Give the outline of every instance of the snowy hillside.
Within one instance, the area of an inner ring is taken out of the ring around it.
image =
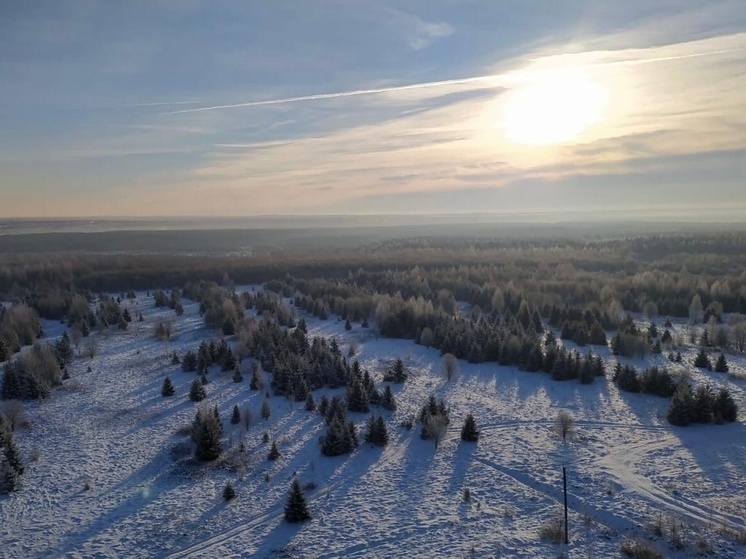
[[[216,463],[195,463],[193,445],[187,431],[198,405],[188,399],[189,385],[197,376],[171,363],[172,352],[182,353],[217,335],[203,327],[197,304],[185,300],[183,317],[153,305],[153,299],[140,295],[122,304],[144,314],[144,322],[133,321],[126,332],[93,333],[101,345],[94,359],[78,355],[69,368],[71,378],[46,401],[25,404],[30,426],[15,434],[26,464],[20,491],[0,498],[0,557],[543,557],[618,557],[623,539],[650,538],[666,557],[693,557],[705,550],[718,557],[746,557],[746,546],[736,541],[746,533],[746,382],[735,377],[746,373],[744,357],[730,355],[731,375],[692,371],[692,381],[728,387],[742,411],[740,420],[732,424],[673,427],[665,421],[668,399],[621,392],[605,377],[589,385],[552,381],[548,375],[489,364],[460,363],[460,375],[449,383],[443,378],[439,352],[404,340],[377,339],[357,323],[348,332],[336,317],[323,322],[308,316],[309,334],[335,337],[345,354],[352,342],[355,356],[382,386],[382,372],[399,356],[412,373],[405,384],[393,386],[398,410],[384,412],[391,441],[383,449],[364,443],[351,455],[330,458],[320,455],[319,438],[326,432],[322,416],[282,397],[271,397],[269,420],[259,414],[265,391],[249,390],[250,359],[240,363],[245,381],[234,384],[230,374],[211,367],[205,405],[218,407],[224,427],[224,454]],[[401,425],[421,408],[432,393],[451,407],[451,425],[440,447],[420,438],[419,425],[409,430]],[[539,534],[561,511],[563,458],[568,471],[570,545],[566,548],[539,538]],[[305,488],[312,520],[294,526],[283,521],[283,510],[292,480],[296,476]],[[565,449],[553,429],[558,411],[566,410],[575,418],[575,434]],[[463,443],[458,434],[467,413],[473,413],[481,433],[478,443]],[[169,342],[153,337],[153,326],[164,317],[175,321],[176,333]],[[233,405],[250,408],[253,420],[249,428],[229,421]],[[277,461],[266,460],[270,445],[261,440],[266,432],[282,454]],[[168,374],[177,392],[169,398],[161,396],[161,385]],[[226,503],[221,493],[229,480],[236,490],[236,499]],[[633,364],[666,363],[665,356],[651,355]],[[361,431],[369,414],[349,413]],[[60,324],[44,324],[50,337],[62,333]],[[345,392],[326,389],[313,393],[315,398]],[[672,529],[682,537],[682,550],[673,545]],[[695,351],[691,346],[682,353],[688,363]]]

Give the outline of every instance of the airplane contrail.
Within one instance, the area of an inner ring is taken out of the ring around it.
[[[472,83],[493,80],[501,76],[499,74],[488,75],[431,82],[427,82],[382,88],[366,89],[309,95],[250,102],[194,108],[168,112],[163,114],[179,114],[248,107],[284,104],[299,102],[377,94],[437,87],[449,85],[455,85]]]
[[[493,74],[471,77],[411,84],[406,85],[316,94],[231,104],[209,106],[172,111],[161,113],[167,115],[191,113],[240,108],[287,104],[301,102],[351,97],[439,87],[493,81],[492,87],[502,87],[522,76],[529,76],[536,72],[540,73],[547,70],[534,70],[528,69],[508,72],[501,74]],[[606,61],[584,64],[585,68],[621,65],[634,65],[726,54],[746,50],[746,48],[734,48],[715,51],[709,51],[657,57]]]

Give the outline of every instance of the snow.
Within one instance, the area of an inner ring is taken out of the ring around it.
[[[177,431],[192,421],[197,406],[188,399],[188,386],[197,377],[170,363],[171,351],[182,352],[215,335],[203,327],[196,303],[185,301],[185,315],[179,318],[140,293],[137,300],[122,303],[144,314],[145,322],[134,321],[126,332],[99,333],[100,353],[92,360],[79,356],[69,368],[72,377],[46,401],[26,404],[31,427],[16,435],[27,465],[20,492],[0,498],[0,557],[556,557],[562,547],[539,540],[539,528],[562,510],[562,458],[567,465],[571,540],[565,554],[570,557],[615,557],[624,537],[653,537],[651,527],[659,516],[666,522],[681,522],[687,547],[675,551],[664,536],[654,542],[669,557],[694,557],[694,538],[706,538],[722,557],[744,556],[746,549],[725,532],[746,530],[746,440],[743,422],[675,428],[664,422],[667,400],[647,395],[621,393],[603,377],[591,385],[552,381],[548,375],[489,364],[460,363],[461,377],[448,383],[441,377],[439,352],[402,340],[378,339],[357,324],[347,333],[342,321],[307,318],[310,335],[335,336],[344,352],[355,339],[359,361],[380,381],[384,366],[400,356],[413,373],[403,386],[393,386],[398,406],[396,413],[384,412],[392,441],[383,449],[363,444],[353,455],[331,458],[320,455],[318,439],[325,431],[322,418],[281,397],[270,397],[271,417],[265,422],[258,414],[264,394],[249,390],[248,381],[233,383],[229,374],[211,370],[205,404],[219,407],[226,433],[227,458],[206,466],[193,463],[191,441]],[[451,427],[439,448],[419,437],[419,426],[407,431],[400,423],[416,413],[432,392],[451,406]],[[316,486],[306,492],[313,520],[298,526],[283,522],[283,509],[293,476]],[[744,383],[729,375],[692,371],[692,381],[729,387],[741,409],[746,410]],[[565,449],[552,431],[558,410],[568,410],[577,422],[574,436]],[[459,430],[467,412],[474,413],[481,435],[478,444],[460,443]],[[177,334],[170,342],[158,342],[152,335],[153,325],[166,318],[176,322]],[[228,421],[234,404],[251,408],[254,419],[249,431]],[[283,454],[276,463],[265,460],[270,446],[260,440],[266,431]],[[163,399],[159,390],[166,374],[173,380],[177,395]],[[236,500],[225,503],[220,493],[228,480],[236,487]],[[728,356],[733,372],[743,375],[746,362],[741,356]],[[638,366],[666,362],[663,356],[628,361]],[[62,334],[61,325],[43,324],[50,339]],[[361,430],[368,415],[351,413]],[[465,488],[471,491],[470,503],[461,498]],[[686,362],[695,350],[690,347],[683,352]],[[237,450],[242,439],[247,451]]]

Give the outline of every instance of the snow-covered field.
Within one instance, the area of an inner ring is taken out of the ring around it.
[[[743,423],[673,427],[664,421],[668,400],[653,396],[623,393],[602,377],[591,385],[552,381],[548,375],[489,364],[471,365],[462,361],[460,378],[447,383],[440,374],[439,352],[401,340],[376,339],[357,325],[348,333],[337,319],[322,322],[308,317],[310,335],[335,336],[344,351],[352,339],[357,343],[357,358],[381,382],[381,373],[394,357],[402,357],[413,374],[404,386],[394,386],[398,410],[384,413],[392,441],[383,449],[363,444],[352,455],[328,459],[320,454],[318,439],[326,431],[321,416],[281,397],[271,397],[271,417],[265,422],[259,414],[263,394],[249,390],[248,378],[238,384],[214,368],[209,375],[207,405],[218,405],[225,428],[227,458],[204,466],[190,463],[191,440],[178,430],[193,421],[196,405],[188,399],[188,386],[196,376],[170,364],[170,352],[182,352],[215,335],[203,327],[196,304],[185,301],[186,313],[177,319],[171,310],[155,309],[152,300],[140,295],[137,301],[123,303],[144,313],[145,322],[132,322],[128,331],[100,334],[100,353],[92,360],[78,356],[70,368],[71,378],[45,402],[26,404],[30,426],[16,435],[27,465],[20,491],[0,498],[0,557],[558,557],[618,557],[620,541],[628,537],[651,537],[666,557],[692,557],[708,543],[717,557],[746,557],[746,546],[737,543],[732,534],[746,530],[746,435]],[[399,424],[418,410],[432,392],[451,406],[451,427],[440,448]],[[539,529],[561,511],[563,456],[567,466],[570,515],[570,544],[565,548],[539,540]],[[298,526],[283,522],[283,509],[293,476],[316,487],[307,491],[312,520]],[[693,381],[728,386],[746,417],[745,383],[726,374],[693,372]],[[568,410],[576,420],[576,435],[564,450],[552,428],[559,410]],[[482,434],[477,444],[461,443],[458,432],[467,412],[473,413]],[[154,323],[165,317],[176,320],[177,334],[170,342],[158,342],[152,334]],[[249,429],[228,422],[233,405],[249,405],[255,419]],[[686,547],[675,551],[667,536],[672,522],[679,526]],[[277,462],[266,461],[265,431],[283,454]],[[166,374],[174,381],[177,395],[165,399],[159,392]],[[220,493],[228,480],[236,487],[237,498],[226,504]],[[744,373],[746,359],[729,355],[732,372]],[[46,323],[47,334],[61,334],[60,324]],[[350,414],[362,430],[368,415]],[[666,360],[661,356],[650,356],[636,366]],[[662,522],[664,535],[653,536],[654,523]],[[473,496],[468,503],[461,497],[467,487]]]

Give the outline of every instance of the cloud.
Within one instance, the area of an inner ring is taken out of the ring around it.
[[[262,212],[314,211],[367,197],[473,188],[496,188],[527,180],[555,181],[576,176],[603,176],[661,170],[661,166],[680,165],[688,155],[746,148],[746,115],[743,111],[742,93],[746,88],[746,33],[736,34],[655,46],[637,46],[630,37],[627,48],[594,50],[560,55],[539,53],[506,61],[489,74],[467,78],[285,98],[179,111],[179,114],[279,104],[293,105],[313,101],[330,110],[343,98],[349,98],[358,121],[347,126],[308,136],[299,135],[279,141],[226,142],[182,177],[181,182],[193,198],[219,204],[214,194],[221,191],[220,200],[250,200],[252,209]],[[605,120],[570,144],[527,148],[507,141],[499,125],[504,89],[518,88],[559,67],[579,68],[611,90],[610,108]],[[443,89],[472,93],[444,98]],[[295,118],[314,118],[299,107]],[[379,110],[388,110],[389,117],[382,120]]]

